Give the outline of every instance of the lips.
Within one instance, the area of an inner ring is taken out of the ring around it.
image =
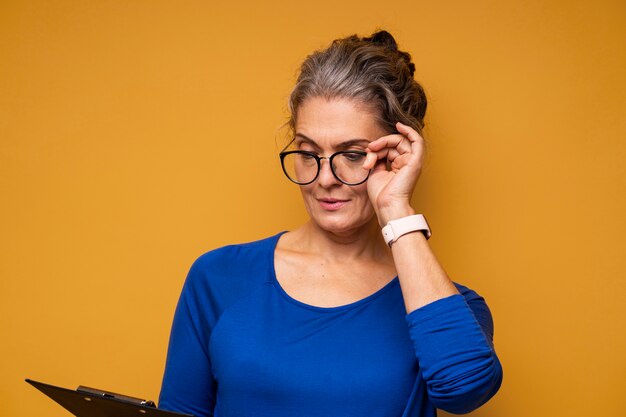
[[[332,198],[318,198],[317,200],[323,209],[327,210],[332,211],[338,210],[344,206],[349,202],[349,200],[345,200]]]

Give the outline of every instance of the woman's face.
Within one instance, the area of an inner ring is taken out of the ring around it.
[[[331,99],[314,97],[306,100],[299,108],[296,119],[294,144],[296,149],[314,152],[320,156],[329,157],[335,152],[347,150],[355,150],[364,151],[368,143],[386,134],[379,124],[373,110],[354,100],[341,98]],[[318,178],[310,184],[300,186],[306,208],[312,221],[322,229],[335,234],[344,236],[356,232],[367,224],[374,217],[374,211],[368,196],[366,183],[354,186],[345,185],[333,175],[327,159],[323,159]]]

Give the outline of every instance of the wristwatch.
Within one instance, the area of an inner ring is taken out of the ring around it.
[[[421,231],[428,240],[432,234],[426,219],[422,214],[417,214],[390,221],[389,221],[387,225],[383,227],[382,232],[385,241],[390,247],[397,239],[406,234],[416,231]]]

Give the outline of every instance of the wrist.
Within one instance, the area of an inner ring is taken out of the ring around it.
[[[410,233],[420,231],[426,239],[429,239],[431,235],[431,231],[427,221],[422,214],[416,214],[389,221],[387,225],[382,228],[383,237],[386,243],[391,247],[393,243],[403,236]]]
[[[412,207],[409,205],[399,206],[387,207],[378,211],[378,218],[380,226],[383,227],[388,224],[389,221],[395,220],[416,214]]]

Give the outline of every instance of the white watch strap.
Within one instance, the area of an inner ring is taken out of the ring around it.
[[[416,231],[422,231],[427,239],[432,235],[428,224],[424,216],[420,214],[417,214],[390,221],[382,230],[385,241],[389,246],[393,243],[400,237],[405,234]]]

